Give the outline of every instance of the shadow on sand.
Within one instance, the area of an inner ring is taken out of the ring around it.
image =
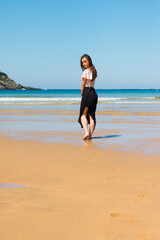
[[[94,137],[90,138],[90,140],[95,139],[101,139],[108,138],[121,137],[123,135],[106,135],[102,136]]]

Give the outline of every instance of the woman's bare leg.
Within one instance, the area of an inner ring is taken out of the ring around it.
[[[92,119],[91,115],[89,115],[90,121],[89,135],[89,137],[92,137],[93,131],[94,133],[95,125],[93,118]]]
[[[88,123],[87,118],[88,107],[85,107],[83,114],[81,117],[81,122],[84,129],[85,134],[83,138],[83,140],[87,138],[88,137],[89,137],[88,127]]]

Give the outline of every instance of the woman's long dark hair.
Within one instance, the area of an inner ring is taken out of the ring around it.
[[[93,78],[91,79],[94,80],[97,76],[97,71],[94,66],[92,62],[92,60],[90,56],[86,54],[85,54],[81,57],[80,61],[80,65],[83,71],[85,70],[85,69],[82,63],[82,60],[85,56],[89,62],[89,68],[91,69]]]

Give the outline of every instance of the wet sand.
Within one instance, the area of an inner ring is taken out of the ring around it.
[[[8,114],[15,115],[42,115],[40,114],[47,115],[51,114],[54,115],[69,115],[73,116],[74,115],[78,116],[79,112],[80,111],[70,110],[65,111],[63,110],[45,110],[41,111],[37,110],[38,111],[32,110],[13,110],[10,109],[6,110],[0,110],[0,115],[10,115]],[[96,114],[99,115],[116,116],[160,116],[160,113],[158,112],[148,111],[150,112],[145,111],[141,112],[138,112],[136,108],[136,111],[126,111],[122,110],[118,111],[117,110],[97,111]]]
[[[159,221],[160,205],[160,194],[159,190],[160,186],[160,179],[159,175],[160,163],[160,157],[128,151],[122,151],[113,146],[107,149],[99,148],[94,144],[94,141],[89,141],[82,145],[78,146],[74,144],[46,142],[40,142],[32,140],[14,140],[6,136],[0,136],[1,153],[0,162],[0,183],[11,183],[24,185],[27,187],[9,188],[0,188],[0,193],[1,197],[0,202],[0,239],[5,240],[27,240],[31,239],[38,240],[64,240],[83,240],[160,240],[160,225]],[[153,140],[159,143],[159,138]]]
[[[97,121],[96,130],[93,137],[94,145],[106,149],[113,147],[120,150],[134,152],[156,155],[160,155],[159,143],[152,139],[160,139],[160,133],[159,129],[160,121],[160,117],[158,108],[144,108],[136,106],[128,108],[115,106],[111,111],[111,108],[107,107],[108,111],[104,105],[102,110],[98,110],[96,115]],[[7,106],[7,109],[0,109],[0,131],[2,135],[10,136],[15,139],[33,139],[37,141],[60,143],[69,143],[81,146],[82,144],[83,131],[77,121],[78,117],[78,111],[75,110],[77,106],[73,111],[70,105],[67,110],[62,104],[60,110],[56,105],[50,110],[47,108],[42,109],[38,106],[21,106],[21,108]],[[100,104],[99,108],[103,107]]]

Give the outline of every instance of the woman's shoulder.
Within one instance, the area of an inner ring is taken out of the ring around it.
[[[91,73],[91,72],[88,68],[86,69],[84,69],[82,75],[84,77],[89,76],[87,75]]]
[[[93,71],[89,68],[86,69],[82,72],[85,74],[91,74],[92,72]]]

